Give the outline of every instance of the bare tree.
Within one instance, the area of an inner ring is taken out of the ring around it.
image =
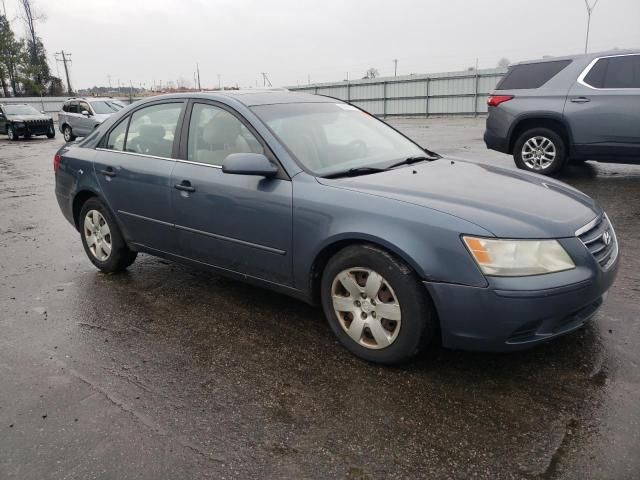
[[[379,72],[376,68],[372,67],[365,72],[365,77],[364,75],[363,79],[374,79],[378,77],[379,76]]]
[[[183,77],[179,77],[176,82],[177,88],[180,89],[187,89],[190,87],[190,83],[187,79]]]
[[[593,11],[596,7],[599,1],[600,0],[595,0],[593,4],[591,5],[590,6],[589,0],[584,0],[587,11],[588,16],[587,23],[586,35],[585,46],[585,53],[587,53],[588,49],[589,36],[590,26],[591,16]]]
[[[511,63],[511,62],[508,58],[504,57],[503,57],[498,61],[497,66],[497,67],[501,68],[505,68],[509,66]]]

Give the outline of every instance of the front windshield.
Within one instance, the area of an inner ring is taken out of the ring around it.
[[[326,176],[354,169],[370,167],[383,168],[409,157],[425,155],[425,151],[399,133],[370,115],[350,105],[343,103],[295,103],[254,106],[252,109],[298,160],[303,168],[317,176]]]
[[[91,105],[93,109],[96,114],[111,114],[120,110],[123,107],[113,101],[91,101]]]
[[[5,105],[3,108],[5,112],[9,115],[40,115],[40,112],[31,106],[29,105]]]

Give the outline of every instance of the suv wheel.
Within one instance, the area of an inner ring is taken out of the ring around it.
[[[125,269],[135,261],[137,253],[128,248],[116,223],[108,210],[101,201],[94,197],[87,200],[80,211],[79,222],[83,247],[87,255],[93,264],[101,270],[108,273],[121,271]]]
[[[513,157],[518,168],[537,173],[548,175],[557,172],[564,166],[567,157],[565,141],[554,131],[546,128],[536,128],[525,131],[515,142]]]
[[[63,134],[65,142],[71,142],[75,140],[77,136],[73,135],[71,127],[69,125],[65,125],[63,129]]]
[[[397,364],[412,357],[433,338],[436,329],[433,311],[427,292],[415,275],[406,265],[385,251],[369,245],[359,245],[345,248],[332,257],[323,273],[321,287],[322,307],[331,327],[340,342],[352,353],[368,361],[383,364]]]
[[[9,125],[8,127],[7,125],[7,135],[9,140],[14,141],[18,140],[18,136],[13,126]]]

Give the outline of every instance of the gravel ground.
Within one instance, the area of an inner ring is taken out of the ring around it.
[[[596,198],[607,210],[617,230],[623,254],[620,273],[605,306],[586,328],[528,352],[501,355],[436,350],[401,368],[384,368],[363,363],[338,346],[319,310],[277,294],[143,255],[125,275],[105,275],[96,271],[85,256],[77,233],[61,216],[53,192],[52,156],[63,140],[33,139],[12,143],[0,138],[0,479],[335,478],[635,479],[640,477],[640,333],[640,261],[635,253],[640,247],[640,166],[588,164],[569,168],[561,178]],[[513,167],[512,158],[484,149],[482,119],[452,119],[396,119],[393,124],[429,148],[442,153]]]

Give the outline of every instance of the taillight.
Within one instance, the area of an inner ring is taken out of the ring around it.
[[[59,154],[54,155],[53,164],[54,173],[57,174],[61,157]]]
[[[496,107],[501,104],[514,98],[514,96],[510,95],[490,95],[487,99],[487,105],[489,106]]]

